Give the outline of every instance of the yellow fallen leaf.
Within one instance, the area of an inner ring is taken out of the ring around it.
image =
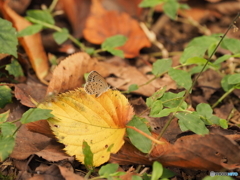
[[[54,116],[54,118],[48,119],[50,125],[53,132],[60,142],[64,144],[66,153],[72,156],[76,155],[76,159],[83,163],[84,161],[84,156],[82,150],[82,144],[85,140],[89,145],[94,155],[93,160],[93,165],[98,166],[108,161],[111,153],[117,153],[124,143],[123,139],[126,128],[125,126],[131,118],[133,114],[133,110],[127,99],[119,91],[110,89],[97,98],[93,95],[88,95],[82,87],[76,90],[61,94],[47,101],[40,104],[38,108],[51,109]]]

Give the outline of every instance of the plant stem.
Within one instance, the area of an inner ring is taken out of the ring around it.
[[[28,17],[29,20],[34,23],[42,25],[48,28],[56,30],[57,32],[61,32],[62,30],[63,29],[59,27],[45,22],[35,19],[31,17]],[[83,50],[87,49],[86,48],[84,45],[71,35],[69,33],[68,38],[80,48]]]
[[[232,93],[235,88],[236,87],[233,87],[229,90],[218,99],[217,102],[215,102],[212,106],[212,108],[214,108],[225,98],[231,93]]]
[[[208,60],[203,67],[201,71],[194,80],[190,88],[187,90],[186,91],[184,96],[179,103],[177,107],[177,109],[180,107],[188,95],[189,95],[197,81],[197,80],[200,76],[206,67],[208,65],[209,61],[215,53],[218,48],[228,32],[234,25],[234,24],[239,17],[240,15],[240,13],[237,14],[237,15],[229,26],[227,30],[221,38],[219,42],[210,56],[207,60]],[[158,139],[160,139],[172,121],[177,112],[176,110],[174,113],[172,113],[169,119],[166,124],[165,124],[158,137]],[[151,152],[154,147],[155,146],[153,146],[150,152],[151,154]]]
[[[48,9],[50,13],[53,11],[56,6],[56,5],[58,2],[58,0],[53,0],[51,4]]]
[[[89,170],[85,176],[84,178],[87,179],[89,179],[89,177],[93,171],[91,170]]]
[[[165,142],[161,141],[158,140],[149,135],[144,132],[140,130],[135,127],[131,126],[126,126],[126,127],[134,130],[146,137],[152,141],[157,144],[165,144]]]

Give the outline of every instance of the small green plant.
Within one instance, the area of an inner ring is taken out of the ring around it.
[[[189,111],[187,107],[191,106],[185,102],[185,98],[190,94],[196,81],[201,74],[208,69],[212,69],[220,73],[220,64],[231,57],[237,58],[240,57],[240,50],[235,47],[240,47],[240,41],[232,38],[225,38],[228,31],[223,35],[215,34],[208,36],[202,36],[193,39],[184,50],[180,60],[181,65],[176,67],[172,67],[172,59],[158,59],[153,65],[152,74],[156,76],[147,82],[139,86],[133,85],[136,89],[147,84],[166,73],[174,80],[179,87],[186,89],[181,92],[177,93],[165,92],[164,88],[159,90],[145,100],[150,112],[150,117],[162,117],[169,116],[169,121],[166,123],[159,136],[159,139],[172,121],[173,117],[179,118],[179,126],[182,131],[187,131],[189,130],[197,134],[203,135],[210,133],[206,126],[207,125],[218,125],[225,129],[228,128],[228,121],[213,115],[213,108],[235,89],[240,89],[240,74],[224,75],[221,84],[226,93],[211,107],[209,104],[202,103],[197,105],[196,111]],[[219,46],[232,52],[232,55],[224,55],[215,60],[211,59]],[[138,139],[131,142],[137,147],[140,147]],[[198,73],[198,75],[194,81],[192,81],[191,75]],[[182,67],[189,67],[187,72],[180,69],[178,69]],[[132,91],[132,86],[130,86],[128,92]],[[233,22],[240,16],[238,15]],[[141,124],[147,127],[145,123]],[[228,30],[234,25],[232,24]]]
[[[40,10],[28,10],[26,14],[27,14],[26,19],[32,23],[34,24],[18,32],[18,37],[21,37],[31,35],[39,32],[46,28],[52,29],[56,31],[53,35],[54,40],[59,44],[65,43],[64,42],[68,39],[69,39],[82,50],[92,55],[96,55],[100,52],[106,51],[116,56],[124,57],[123,51],[114,48],[124,45],[127,40],[126,36],[120,35],[116,35],[106,39],[101,45],[101,49],[95,50],[96,49],[86,47],[85,45],[78,40],[72,36],[66,28],[61,28],[55,25],[55,22],[52,11],[50,9]],[[53,9],[51,4],[51,9]],[[54,1],[53,2],[55,5]]]
[[[37,108],[33,108],[31,109],[30,109],[24,113],[21,119],[10,122],[8,121],[7,120],[9,116],[9,111],[8,111],[4,113],[0,114],[0,133],[1,131],[0,138],[0,161],[2,161],[6,159],[11,153],[15,145],[15,141],[16,135],[17,130],[21,127],[21,125],[17,127],[14,123],[17,121],[20,121],[22,125],[30,122],[34,122],[42,119],[46,119],[54,116],[50,114],[51,110],[41,109]],[[0,91],[0,95],[2,95],[2,91]],[[0,86],[0,87],[4,87],[2,86]]]

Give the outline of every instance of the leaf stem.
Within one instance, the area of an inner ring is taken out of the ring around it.
[[[58,2],[58,0],[53,0],[51,4],[48,9],[50,13],[53,11],[56,6],[56,5]]]
[[[217,101],[218,102],[215,102],[212,106],[212,108],[214,108],[225,98],[231,93],[234,91],[235,87],[232,87],[232,88],[222,95]]]
[[[161,141],[158,140],[149,135],[144,132],[140,130],[135,127],[131,126],[126,126],[127,128],[132,129],[136,131],[146,137],[152,141],[157,144],[165,144],[165,142]]]

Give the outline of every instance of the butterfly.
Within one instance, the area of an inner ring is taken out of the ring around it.
[[[87,80],[84,87],[85,91],[89,94],[95,94],[97,98],[98,97],[103,93],[105,92],[110,88],[108,84],[104,78],[97,72],[95,71],[91,71],[88,76]]]

